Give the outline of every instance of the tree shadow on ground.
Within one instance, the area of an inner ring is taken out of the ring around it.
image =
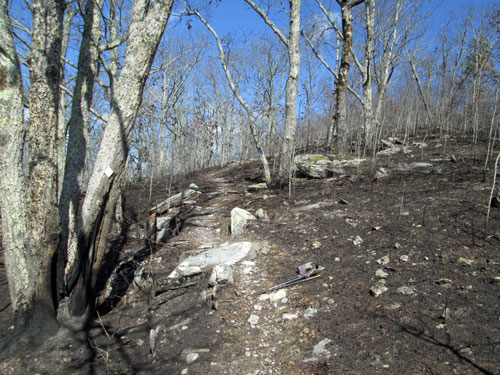
[[[400,331],[426,343],[445,349],[460,361],[469,365],[481,373],[487,375],[495,375],[495,373],[487,369],[480,364],[462,354],[462,350],[470,346],[471,343],[460,346],[452,343],[452,337],[447,333],[445,339],[437,337],[431,333],[428,333],[432,331],[425,328],[418,327],[408,323],[404,323],[386,315],[378,313],[371,313],[372,316],[377,319],[381,319],[390,323],[394,326],[399,328]],[[495,345],[490,343],[488,345]]]

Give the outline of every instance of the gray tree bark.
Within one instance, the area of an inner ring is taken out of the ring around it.
[[[76,241],[79,203],[82,195],[85,165],[88,145],[90,121],[90,112],[93,96],[94,84],[96,79],[99,54],[99,47],[101,36],[101,14],[103,0],[88,0],[85,7],[84,22],[84,27],[78,62],[78,68],[73,97],[71,116],[68,123],[68,132],[67,155],[65,159],[64,177],[59,205],[59,210],[61,226],[61,244],[59,249],[58,266],[58,283],[61,293],[67,293],[68,285],[65,285],[64,274],[64,269],[67,259],[68,240]]]
[[[266,13],[251,0],[245,0],[262,18],[265,22],[285,45],[288,49],[289,61],[289,72],[286,85],[285,114],[285,122],[284,137],[281,148],[280,157],[280,163],[278,175],[278,182],[281,186],[288,180],[290,172],[293,167],[293,157],[295,150],[295,143],[297,123],[297,100],[298,84],[300,72],[300,29],[301,7],[301,0],[289,0],[289,34],[288,39],[280,30],[269,18]]]
[[[31,51],[29,57],[30,68],[29,119],[29,172],[27,180],[23,177],[22,153],[24,145],[21,139],[24,111],[18,104],[22,97],[17,90],[21,90],[19,66],[11,36],[12,32],[5,2],[2,2],[2,49],[6,48],[7,56],[2,59],[2,67],[9,85],[2,89],[17,121],[1,130],[12,128],[12,134],[1,141],[7,143],[2,156],[2,162],[6,173],[13,175],[2,177],[2,190],[17,189],[13,196],[2,200],[2,213],[6,222],[4,226],[8,235],[3,239],[6,252],[6,264],[15,323],[14,335],[8,350],[12,351],[24,346],[39,344],[58,329],[55,311],[56,291],[52,284],[54,262],[59,242],[59,220],[57,208],[58,194],[58,170],[57,133],[59,117],[62,33],[65,4],[63,0],[50,1],[36,0],[33,4],[33,23]],[[9,211],[8,205],[18,199],[19,206]],[[15,159],[8,160],[5,151],[9,149]],[[2,113],[2,123],[10,120],[8,114]]]
[[[338,134],[337,145],[339,154],[346,154],[348,151],[348,138],[347,109],[348,78],[353,54],[353,48],[352,7],[361,4],[365,0],[336,0],[341,7],[342,21],[342,29],[343,41],[340,67],[338,77],[336,84],[336,98],[334,118]]]
[[[93,243],[107,205],[113,203],[108,200],[110,191],[117,182],[116,177],[122,173],[127,159],[129,147],[129,138],[141,103],[144,86],[153,60],[171,11],[173,0],[164,0],[151,3],[146,0],[136,0],[132,8],[127,43],[127,50],[123,67],[118,80],[112,88],[111,97],[111,111],[95,163],[92,175],[88,184],[87,193],[82,208],[78,225],[77,241],[71,241],[68,249],[69,263],[67,264],[65,276],[71,291],[70,300],[70,308],[73,314],[79,315],[83,313],[87,305],[91,265],[94,255]]]

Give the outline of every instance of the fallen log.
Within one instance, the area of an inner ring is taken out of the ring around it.
[[[156,214],[157,216],[161,215],[170,209],[170,208],[175,207],[182,205],[184,201],[196,199],[200,194],[200,192],[192,189],[187,189],[182,192],[175,195],[167,199],[149,210],[150,214]]]

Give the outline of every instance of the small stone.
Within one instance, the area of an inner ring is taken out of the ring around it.
[[[331,305],[335,304],[335,303],[334,299],[330,298],[331,299],[328,299],[327,303]]]
[[[264,209],[260,208],[255,212],[255,216],[260,219],[268,219],[268,217],[267,213]]]
[[[181,371],[181,375],[187,375],[188,373],[188,369],[186,368]]]
[[[375,275],[377,278],[381,278],[384,279],[388,277],[388,273],[386,272],[382,269],[377,269],[375,273]]]
[[[460,354],[469,356],[473,356],[473,352],[471,348],[464,348],[459,350]]]
[[[374,297],[378,297],[379,296],[388,290],[389,289],[385,286],[377,285],[370,287],[370,292]]]
[[[444,286],[445,287],[450,287],[452,283],[452,280],[447,278],[442,278],[435,281],[434,282],[435,284]]]
[[[397,291],[402,294],[407,295],[412,295],[416,293],[416,292],[415,288],[406,286],[403,286],[399,288],[398,287]]]
[[[321,242],[317,241],[313,241],[312,246],[313,249],[317,249],[321,247]]]
[[[296,314],[290,313],[286,313],[282,315],[282,319],[286,320],[290,320],[295,319],[299,316]]]
[[[304,318],[308,319],[309,318],[313,317],[318,311],[317,309],[310,307],[304,312]]]
[[[197,360],[199,358],[199,354],[195,352],[194,353],[190,353],[186,356],[186,360],[187,364],[190,364]]]
[[[463,263],[470,266],[471,265],[474,263],[474,260],[465,258],[464,257],[460,257],[458,260],[459,263]]]
[[[396,310],[400,308],[401,306],[401,304],[396,302],[397,303],[392,303],[392,304],[385,307],[385,309],[390,310]]]
[[[340,262],[340,258],[338,257],[337,257],[333,260],[336,262]]]
[[[377,181],[387,177],[389,172],[387,172],[389,171],[385,168],[382,167],[378,169],[375,174],[374,179]]]
[[[214,267],[208,282],[209,285],[214,286],[218,284],[222,284],[226,283],[231,284],[233,283],[233,274],[232,270],[230,266],[225,264],[219,264],[215,266]]]
[[[259,316],[255,315],[256,314],[251,314],[247,321],[252,325],[252,326],[257,324],[259,320]]]
[[[261,311],[262,310],[262,306],[259,304],[255,304],[254,306],[254,310],[259,311]]]
[[[376,261],[376,262],[381,265],[385,265],[389,263],[390,261],[390,259],[388,255],[387,255],[380,258]]]
[[[408,262],[409,260],[409,256],[407,255],[401,255],[400,258],[400,260],[404,262]]]
[[[282,289],[279,290],[274,292],[269,295],[269,298],[271,302],[276,302],[286,297],[287,293],[286,290]]]
[[[258,299],[260,301],[265,301],[269,299],[270,299],[270,295],[268,294],[263,294],[259,296]]]
[[[313,351],[313,356],[318,357],[323,356],[326,358],[328,358],[330,356],[330,352],[324,348],[333,340],[328,339],[324,339],[314,346]]]
[[[362,242],[363,244],[363,240],[358,234],[353,240],[353,244],[356,246],[361,246]]]
[[[396,249],[400,249],[401,248],[401,244],[398,242],[396,242],[394,246]]]

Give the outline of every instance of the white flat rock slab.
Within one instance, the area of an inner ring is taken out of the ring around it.
[[[205,268],[220,264],[231,265],[236,263],[246,257],[249,253],[252,247],[252,242],[236,242],[234,243],[225,243],[218,247],[209,249],[205,249],[201,251],[197,251],[195,255],[190,256],[182,261],[169,276],[169,278],[176,278],[180,276],[189,276],[186,270],[194,269],[198,273]]]

